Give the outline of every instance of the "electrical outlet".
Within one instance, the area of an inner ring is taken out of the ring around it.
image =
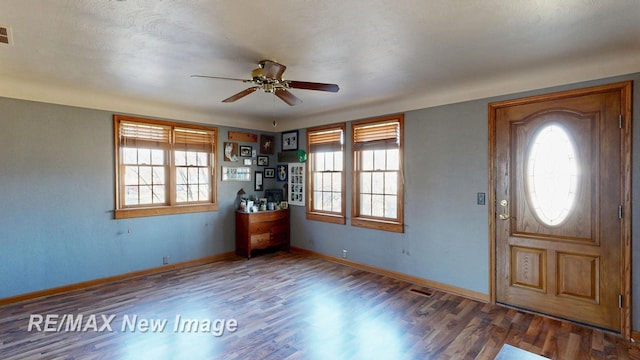
[[[342,251],[342,258],[347,259],[348,255],[347,257],[347,251],[348,250],[344,249]]]
[[[164,256],[163,259],[163,265],[165,265],[169,264],[169,256]]]

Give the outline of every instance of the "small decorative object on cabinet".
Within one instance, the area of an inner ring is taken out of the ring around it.
[[[271,247],[280,247],[288,251],[290,246],[290,235],[289,212],[288,208],[283,210],[265,211],[250,213],[236,211],[236,255],[250,259],[252,250],[261,249],[265,249]]]

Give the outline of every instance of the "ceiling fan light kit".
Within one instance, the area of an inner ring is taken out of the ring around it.
[[[251,74],[251,79],[239,79],[213,76],[199,75],[191,75],[191,77],[197,77],[238,81],[254,84],[254,85],[227,98],[221,101],[227,103],[234,102],[254,92],[260,88],[266,93],[270,93],[275,95],[289,105],[292,106],[302,103],[303,101],[287,90],[290,89],[297,89],[312,90],[330,92],[338,92],[340,86],[333,84],[288,80],[284,80],[282,76],[287,66],[270,60],[262,60],[258,63],[259,67],[253,70]]]

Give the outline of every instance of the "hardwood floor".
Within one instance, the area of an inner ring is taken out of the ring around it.
[[[609,333],[489,304],[485,304],[437,291],[417,287],[408,283],[317,258],[298,254],[276,253],[255,257],[250,260],[240,259],[188,267],[0,307],[0,359],[379,359],[493,359],[505,343],[553,359],[639,359],[640,352],[637,346]],[[157,330],[143,331],[144,320],[152,321]],[[46,324],[46,315],[59,315],[57,323]],[[219,331],[222,318],[226,321],[223,335]],[[41,331],[37,331],[38,315],[42,315]],[[179,328],[197,321],[199,326]],[[157,331],[164,320],[164,331]],[[75,323],[81,313],[82,321]]]

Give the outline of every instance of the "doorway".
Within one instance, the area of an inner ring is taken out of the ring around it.
[[[579,322],[621,333],[630,338],[630,311],[631,169],[631,82],[619,83],[493,103],[489,104],[490,164],[490,234],[491,298],[493,302]]]

